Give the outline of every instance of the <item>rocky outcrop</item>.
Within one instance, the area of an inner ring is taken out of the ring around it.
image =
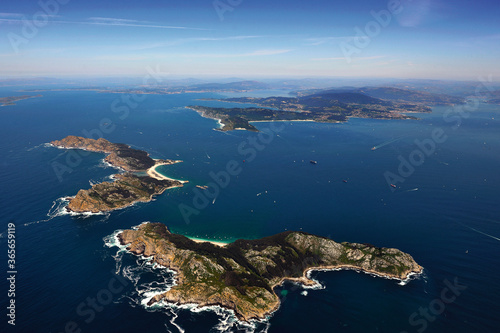
[[[172,164],[179,161],[167,160],[155,160],[150,157],[147,152],[140,150],[131,148],[127,145],[119,143],[112,143],[105,139],[101,138],[96,140],[75,136],[68,136],[61,140],[52,141],[51,144],[59,148],[74,149],[81,149],[94,152],[100,152],[110,154],[104,159],[109,163],[126,171],[144,171],[155,165],[155,163],[161,162],[164,164]]]
[[[311,285],[316,283],[306,278],[306,272],[311,269],[332,268],[354,268],[388,278],[406,279],[410,273],[418,273],[423,270],[410,255],[396,249],[374,247],[367,244],[343,243],[301,232],[287,232],[257,240],[238,240],[224,247],[218,247],[210,243],[197,243],[183,236],[170,233],[164,224],[158,223],[144,223],[136,230],[125,230],[119,234],[120,243],[128,245],[127,249],[134,254],[152,257],[153,261],[177,272],[177,284],[168,291],[154,297],[149,301],[149,305],[162,300],[180,304],[195,303],[200,306],[211,305],[219,305],[232,310],[240,320],[263,319],[279,307],[280,301],[273,288],[287,279]]]
[[[80,190],[75,197],[71,199],[67,207],[67,210],[78,213],[90,212],[94,213],[110,211],[116,209],[127,207],[137,202],[147,202],[151,200],[154,195],[163,193],[166,189],[174,187],[182,186],[181,182],[173,180],[159,180],[149,177],[141,177],[131,174],[115,175],[116,181],[112,182],[105,182],[92,186],[92,188],[87,190]]]

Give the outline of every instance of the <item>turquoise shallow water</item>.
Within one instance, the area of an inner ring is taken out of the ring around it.
[[[144,329],[153,332],[194,332],[252,330],[274,332],[303,332],[307,329],[319,332],[419,332],[493,332],[498,326],[500,291],[496,278],[500,272],[498,255],[500,232],[499,217],[500,107],[483,104],[455,129],[443,106],[415,121],[352,119],[342,124],[319,124],[307,122],[257,123],[259,130],[278,129],[272,137],[259,138],[258,134],[242,131],[223,133],[213,130],[217,123],[183,107],[192,104],[228,106],[232,104],[195,100],[216,94],[150,95],[123,113],[121,95],[68,91],[64,92],[43,92],[43,97],[21,101],[17,105],[0,108],[0,143],[2,230],[1,247],[7,250],[6,225],[10,221],[16,224],[17,246],[17,329],[21,332],[62,332],[68,322],[73,322],[84,332],[126,332]],[[170,273],[151,269],[142,261],[106,245],[113,231],[137,225],[144,221],[164,222],[175,232],[195,237],[226,241],[242,238],[258,238],[286,230],[302,230],[342,241],[364,242],[382,246],[396,247],[411,254],[426,269],[423,276],[401,287],[396,282],[350,271],[313,273],[326,289],[304,291],[291,284],[285,284],[279,291],[283,299],[282,306],[269,321],[251,329],[236,325],[228,315],[167,308],[146,309],[139,303],[151,292],[162,290],[172,282]],[[102,163],[103,154],[69,153],[43,144],[70,135],[93,133],[103,122],[112,128],[103,137],[114,142],[123,142],[147,151],[155,158],[182,159],[183,163],[159,168],[160,172],[175,178],[189,180],[185,187],[167,191],[152,202],[141,204],[106,215],[88,217],[56,216],[61,197],[73,195],[80,189],[108,179],[116,171]],[[398,174],[399,157],[408,160],[419,147],[415,142],[431,139],[433,130],[442,130],[447,139],[435,146],[393,192],[383,175],[387,172]],[[236,163],[239,172],[213,196],[197,207],[198,214],[185,219],[179,209],[181,204],[195,208],[196,186],[215,182],[211,174],[226,170],[228,162]],[[127,283],[92,319],[78,311],[79,305],[106,288],[117,270]],[[437,307],[447,282],[456,280],[467,288],[442,309]],[[54,162],[69,167],[58,179]],[[260,140],[254,155],[249,149],[251,140]],[[23,94],[2,88],[0,95]],[[430,320],[418,312],[430,308]],[[0,287],[7,291],[8,286],[3,278]]]

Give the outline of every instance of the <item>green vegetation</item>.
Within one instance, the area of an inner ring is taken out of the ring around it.
[[[255,131],[257,129],[248,122],[255,121],[267,121],[286,120],[290,121],[307,120],[318,122],[345,122],[350,117],[385,119],[415,119],[414,117],[408,116],[402,113],[417,112],[431,112],[430,108],[420,104],[401,102],[388,101],[376,98],[360,93],[343,92],[339,93],[327,92],[297,98],[287,97],[250,98],[250,97],[225,99],[221,101],[255,104],[261,107],[233,108],[219,108],[199,106],[188,106],[199,112],[202,116],[215,119],[220,119],[224,125],[221,130],[231,130],[239,128]]]
[[[320,268],[353,268],[388,277],[404,279],[412,272],[420,272],[422,268],[415,262],[411,256],[396,249],[382,248],[367,244],[347,243],[337,243],[329,239],[301,232],[290,231],[256,240],[238,240],[224,247],[220,247],[208,242],[197,243],[184,236],[170,233],[165,225],[158,223],[148,223],[140,226],[138,230],[126,230],[119,235],[122,244],[129,244],[128,249],[137,255],[153,256],[154,261],[177,271],[179,284],[163,294],[149,301],[150,305],[162,299],[178,303],[195,303],[205,305],[217,304],[233,309],[241,319],[262,318],[274,310],[279,304],[279,299],[272,288],[288,278],[307,284],[315,283],[306,278],[304,273],[309,269]]]
[[[93,186],[87,190],[80,190],[75,197],[68,203],[67,209],[74,212],[92,212],[96,213],[125,207],[137,202],[145,202],[150,200],[153,195],[159,194],[169,188],[182,185],[179,181],[167,180],[159,180],[149,177],[141,177],[128,173],[129,174],[116,175],[117,180],[113,182],[104,182]]]

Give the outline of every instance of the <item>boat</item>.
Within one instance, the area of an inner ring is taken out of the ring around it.
[[[349,182],[348,181],[344,179],[343,182],[345,183]]]
[[[393,184],[390,184],[391,187],[396,188],[397,186]]]
[[[371,148],[372,151],[376,150],[378,148],[374,146],[374,147]]]
[[[205,190],[208,189],[208,186],[206,186],[196,185],[197,188]]]
[[[310,159],[310,163],[313,164],[317,164],[317,161],[311,160]]]

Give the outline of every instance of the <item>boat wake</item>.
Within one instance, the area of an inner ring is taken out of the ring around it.
[[[496,240],[499,241],[500,241],[500,238],[489,234],[466,225],[462,223],[458,223],[465,227],[480,234],[481,234]]]
[[[383,147],[395,142],[403,138],[405,138],[405,136],[401,136],[403,137],[396,138],[382,143],[371,148],[371,150],[376,150]]]

